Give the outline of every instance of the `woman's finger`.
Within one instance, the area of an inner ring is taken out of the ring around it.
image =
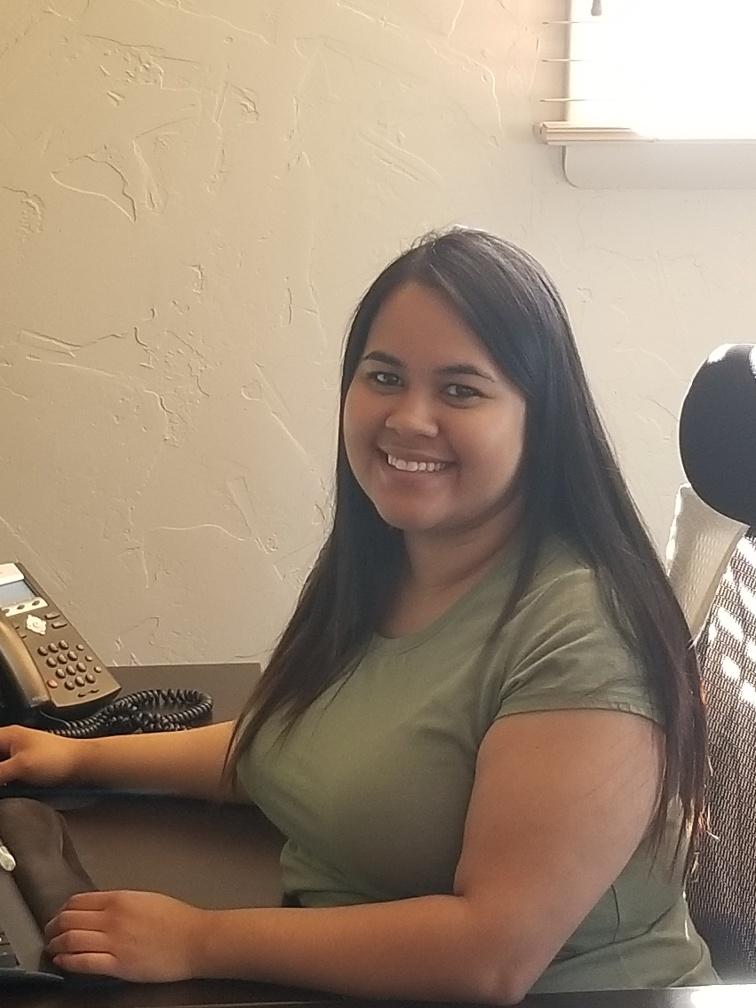
[[[107,891],[89,891],[76,894],[70,897],[62,909],[67,910],[104,910],[114,899],[119,893]]]
[[[69,972],[95,974],[116,977],[120,977],[118,960],[110,953],[86,952],[85,953],[63,954],[54,956],[52,961],[56,967]]]
[[[77,930],[101,932],[105,929],[101,911],[93,910],[78,910],[64,909],[46,925],[43,932],[45,940],[49,940],[58,935],[67,931]]]
[[[88,922],[67,916],[72,913],[96,913],[101,912],[112,906],[121,894],[118,892],[100,891],[77,893],[66,902],[56,916],[49,921],[44,930],[44,936],[48,938],[66,928],[77,927],[93,930],[99,930],[94,919]]]
[[[91,931],[82,929],[67,930],[53,937],[47,944],[46,949],[49,955],[53,958],[59,954],[88,953],[101,953],[109,951],[109,937],[101,931]]]

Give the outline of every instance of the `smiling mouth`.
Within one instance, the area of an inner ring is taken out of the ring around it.
[[[451,463],[430,460],[426,461],[407,460],[386,453],[382,453],[389,467],[402,472],[419,473],[438,473],[448,468]]]

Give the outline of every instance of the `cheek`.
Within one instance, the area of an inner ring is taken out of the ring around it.
[[[512,404],[507,426],[507,436],[508,454],[514,460],[519,461],[524,452],[526,425],[526,408],[524,399],[518,396]]]
[[[382,400],[358,384],[352,384],[345,399],[344,412],[344,429],[353,440],[373,436],[377,427],[382,425],[385,411]]]
[[[525,448],[526,428],[526,416],[524,406],[517,414],[512,434],[512,456],[519,462],[523,457]]]
[[[365,453],[367,443],[374,425],[371,421],[370,411],[367,407],[366,398],[358,387],[353,384],[347,393],[344,405],[343,432],[344,436],[344,444],[350,465],[354,468],[354,462]]]
[[[515,410],[498,424],[489,426],[482,437],[479,430],[477,439],[472,438],[469,443],[480,465],[486,468],[492,478],[506,474],[511,476],[518,466],[523,456],[525,439],[525,423],[524,410]]]

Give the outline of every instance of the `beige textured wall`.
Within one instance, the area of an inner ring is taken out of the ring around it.
[[[0,560],[21,559],[46,580],[106,659],[117,663],[261,657],[283,624],[322,536],[331,484],[339,352],[348,315],[369,280],[408,240],[429,227],[461,222],[500,231],[539,255],[559,281],[573,314],[585,359],[635,493],[659,543],[665,536],[679,475],[674,420],[690,373],[713,344],[753,338],[754,193],[582,192],[568,187],[557,154],[534,141],[530,125],[545,113],[537,98],[550,89],[537,59],[558,41],[543,19],[564,9],[561,0],[4,0],[0,25],[0,475]]]

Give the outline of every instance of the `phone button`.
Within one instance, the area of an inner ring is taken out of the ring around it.
[[[51,643],[48,647],[48,650],[52,653],[54,653],[58,651],[58,647],[55,643]]]
[[[59,684],[57,680],[53,679],[51,679],[47,681],[47,685],[50,689],[54,689],[58,688]]]
[[[39,646],[37,650],[38,654],[43,656],[47,655],[48,651],[47,647],[43,646]]]
[[[57,662],[61,664],[65,664],[69,661],[68,660],[67,656],[64,654],[60,654],[60,652],[57,656]]]
[[[75,685],[73,681],[71,679],[67,679],[65,683],[64,684],[66,689],[70,690],[74,690],[75,689]]]
[[[62,668],[58,668],[56,672],[56,676],[60,679],[65,679],[67,674],[65,669]]]
[[[46,663],[49,667],[54,668],[56,667],[57,663],[55,658],[51,656],[46,659]]]
[[[53,628],[58,629],[66,627],[68,624],[66,620],[59,619],[53,622],[52,625]]]

